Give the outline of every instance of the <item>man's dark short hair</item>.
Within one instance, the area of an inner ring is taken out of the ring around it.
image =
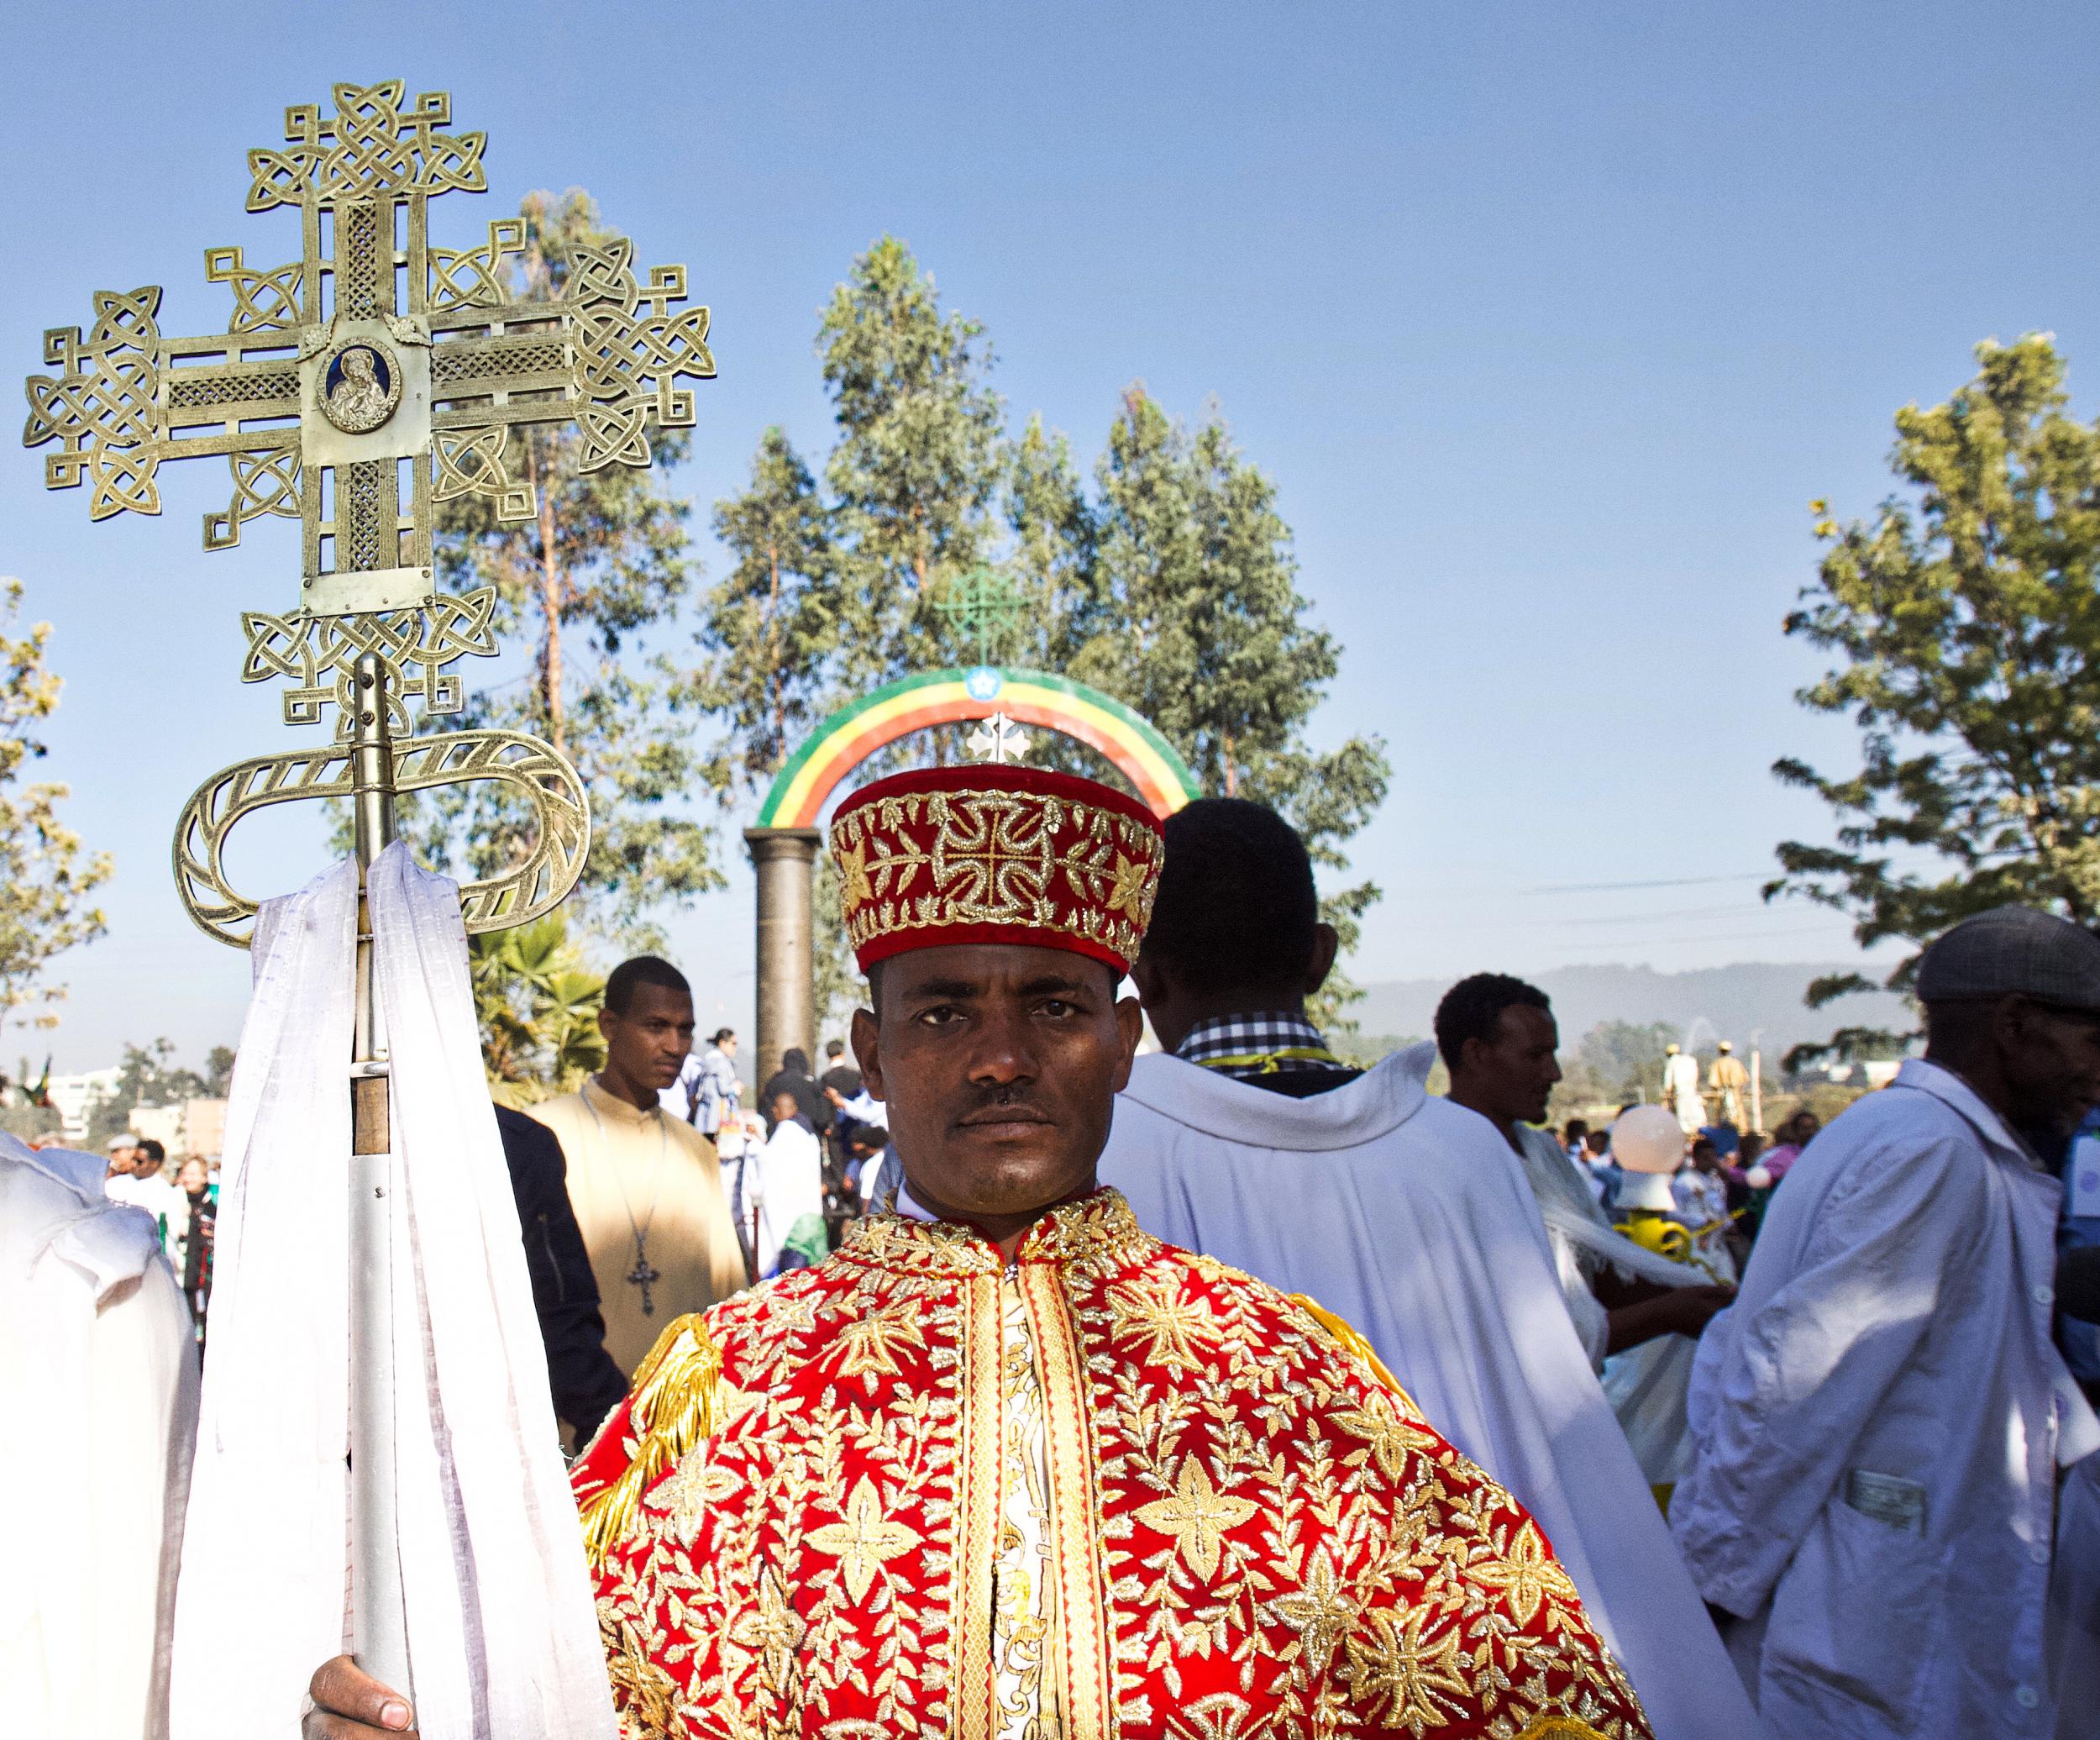
[[[1569,1141],[1587,1137],[1589,1128],[1587,1120],[1578,1117],[1568,1120],[1563,1129],[1563,1138]]]
[[[629,959],[615,967],[606,980],[604,1006],[617,1015],[625,1015],[631,1009],[637,990],[647,985],[690,997],[690,986],[684,975],[669,962],[650,954]]]
[[[1459,1067],[1466,1042],[1475,1039],[1491,1044],[1496,1038],[1503,1013],[1512,1007],[1532,1007],[1551,1013],[1550,998],[1535,986],[1509,975],[1478,974],[1460,980],[1446,992],[1434,1016],[1434,1030],[1439,1049],[1448,1069]]]
[[[844,1054],[845,1049],[843,1040],[834,1038],[827,1042],[824,1049],[827,1056],[830,1058],[842,1057]]]
[[[1205,798],[1190,803],[1165,820],[1163,868],[1142,953],[1168,968],[1184,989],[1200,995],[1302,986],[1313,957],[1320,913],[1311,864],[1303,840],[1288,822],[1267,806],[1237,798]]]
[[[164,1144],[155,1138],[138,1138],[134,1145],[137,1150],[148,1157],[156,1166],[164,1164],[166,1158],[166,1151]]]
[[[785,1049],[782,1054],[781,1068],[785,1072],[807,1075],[811,1065],[806,1054],[799,1047],[791,1047]]]

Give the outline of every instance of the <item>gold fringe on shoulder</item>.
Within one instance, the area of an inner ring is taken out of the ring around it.
[[[1542,1715],[1525,1727],[1518,1737],[1518,1740],[1605,1740],[1595,1727],[1578,1720],[1560,1715]]]
[[[1424,1418],[1410,1395],[1383,1363],[1368,1339],[1345,1319],[1330,1312],[1305,1294],[1292,1294],[1289,1297],[1313,1319],[1320,1329],[1377,1382],[1395,1395],[1416,1420]]]
[[[722,1359],[701,1315],[685,1314],[668,1326],[634,1374],[628,1427],[635,1443],[628,1464],[619,1478],[586,1502],[580,1513],[587,1558],[595,1569],[633,1527],[643,1491],[691,1448],[712,1434],[721,1422]]]

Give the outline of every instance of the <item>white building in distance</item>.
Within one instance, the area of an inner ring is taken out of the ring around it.
[[[113,1065],[105,1069],[50,1078],[47,1091],[51,1104],[61,1115],[61,1134],[69,1145],[77,1148],[86,1140],[88,1122],[94,1103],[118,1094],[122,1076],[121,1067]]]

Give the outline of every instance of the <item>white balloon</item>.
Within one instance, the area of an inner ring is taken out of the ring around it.
[[[1686,1144],[1685,1134],[1675,1115],[1659,1107],[1638,1107],[1623,1114],[1611,1127],[1611,1151],[1620,1164],[1629,1171],[1666,1175],[1677,1170],[1685,1159]]]

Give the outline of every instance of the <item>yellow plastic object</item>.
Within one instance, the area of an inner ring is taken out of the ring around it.
[[[1632,1242],[1673,1262],[1686,1263],[1690,1261],[1693,1241],[1691,1233],[1681,1223],[1662,1214],[1636,1212],[1629,1216],[1619,1229]]]

